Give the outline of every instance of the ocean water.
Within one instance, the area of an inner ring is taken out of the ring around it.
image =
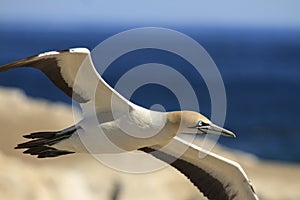
[[[219,142],[226,146],[248,152],[265,159],[295,162],[300,162],[300,34],[300,30],[293,30],[258,28],[229,28],[195,27],[172,27],[173,29],[188,35],[200,43],[210,55],[218,67],[225,85],[227,97],[227,114],[225,126],[235,132],[239,138],[235,139],[221,137]],[[132,27],[94,26],[64,27],[56,28],[52,26],[42,25],[30,26],[11,24],[2,24],[0,31],[0,65],[46,51],[60,49],[66,49],[74,47],[85,47],[92,49],[106,38]],[[198,97],[201,112],[210,117],[211,102],[206,86],[201,76],[196,75],[187,61],[171,53],[160,50],[150,49],[144,49],[128,53],[115,60],[103,74],[104,79],[113,87],[124,74],[135,66],[147,63],[161,63],[178,69],[182,66],[186,66],[180,72],[188,79]],[[0,86],[17,87],[25,91],[28,96],[47,99],[51,101],[71,103],[69,99],[50,82],[43,74],[36,70],[20,69],[0,74]],[[146,107],[150,107],[155,104],[160,104],[168,111],[181,109],[175,95],[167,88],[157,84],[147,84],[137,89],[130,98],[133,102]],[[164,74],[157,75],[169,80],[172,84],[176,85],[176,80]],[[144,77],[133,77],[132,82]]]

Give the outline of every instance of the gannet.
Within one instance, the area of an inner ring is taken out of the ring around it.
[[[97,128],[86,125],[89,120],[89,113],[83,115],[83,119],[73,126],[54,132],[36,132],[23,136],[31,140],[17,145],[16,149],[25,149],[24,154],[37,155],[38,158],[53,157],[79,152],[89,152],[82,142],[82,138],[98,134],[95,129],[100,128],[103,133],[116,148],[109,146],[96,145],[92,148],[94,153],[116,153],[123,151],[140,150],[168,163],[182,173],[209,199],[215,200],[236,199],[245,200],[258,199],[249,180],[244,171],[238,163],[222,157],[188,142],[178,136],[180,133],[201,134],[209,133],[235,137],[234,133],[216,125],[200,113],[189,111],[160,112],[148,110],[129,101],[108,85],[96,71],[91,58],[89,49],[84,48],[74,48],[74,49],[54,51],[43,53],[7,64],[0,67],[0,72],[22,67],[32,67],[40,70],[61,90],[80,104],[84,110],[90,106],[94,106],[98,124]],[[75,80],[80,72],[83,82]],[[199,157],[199,153],[208,154],[204,157]],[[89,88],[96,83],[95,90]],[[180,154],[179,149],[186,149]]]

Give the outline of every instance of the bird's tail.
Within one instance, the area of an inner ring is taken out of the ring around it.
[[[61,150],[54,147],[52,146],[62,141],[63,140],[68,139],[72,134],[76,132],[76,128],[77,127],[73,126],[66,129],[60,131],[52,132],[38,132],[32,133],[28,135],[24,135],[23,137],[31,140],[27,142],[19,144],[14,148],[17,149],[27,149],[22,153],[33,155],[37,155],[38,158],[53,157],[74,153],[74,152],[66,150]]]

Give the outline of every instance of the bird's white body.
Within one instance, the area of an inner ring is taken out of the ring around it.
[[[150,154],[157,158],[170,164],[188,177],[194,185],[210,199],[219,200],[230,199],[245,200],[243,199],[253,200],[258,199],[245,173],[239,164],[207,151],[190,143],[177,136],[181,133],[199,134],[214,133],[236,137],[233,133],[215,125],[202,115],[191,111],[159,112],[149,110],[134,104],[123,97],[106,83],[96,71],[93,65],[89,50],[82,48],[60,51],[55,51],[44,53],[8,64],[0,67],[0,72],[20,67],[30,66],[43,71],[55,85],[80,104],[83,111],[81,120],[73,126],[57,132],[39,132],[24,136],[33,140],[18,145],[17,148],[23,148],[28,149],[23,152],[40,157],[53,157],[76,152],[103,153],[116,153],[140,150]],[[198,154],[207,155],[203,157]]]
[[[158,144],[163,145],[169,142],[176,135],[178,130],[173,130],[170,128],[166,129],[165,126],[171,126],[166,123],[167,117],[167,113],[153,111],[137,106],[128,112],[120,113],[114,113],[109,112],[101,113],[96,113],[96,116],[88,116],[82,119],[76,126],[79,127],[76,132],[68,140],[64,140],[54,145],[54,147],[61,149],[62,148],[66,150],[78,152],[87,152],[96,154],[105,153],[119,153],[131,151],[147,146],[152,146]],[[116,118],[112,120],[114,114]]]

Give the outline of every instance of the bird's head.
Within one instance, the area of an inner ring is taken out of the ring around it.
[[[215,134],[233,137],[236,137],[234,133],[221,127],[214,124],[211,121],[201,114],[196,112],[190,111],[175,111],[177,112],[172,112],[168,113],[168,121],[173,124],[177,125],[179,134],[180,133],[201,134]]]

